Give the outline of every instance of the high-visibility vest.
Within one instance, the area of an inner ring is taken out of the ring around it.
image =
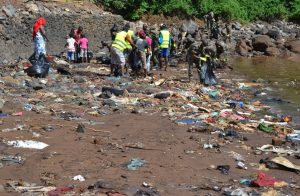
[[[169,48],[170,34],[171,33],[167,30],[164,30],[160,31],[160,32],[162,36],[162,41],[160,45],[160,48]]]
[[[208,57],[209,59],[210,57],[210,55],[205,55],[204,57],[200,57],[200,60],[206,62]]]
[[[134,32],[132,30],[128,30],[127,34],[129,35],[132,40],[134,36]],[[126,40],[126,48],[128,49],[132,49],[132,47],[130,43]]]
[[[126,43],[125,41],[127,34],[125,31],[122,31],[117,33],[114,41],[113,42],[112,47],[113,47],[123,52],[126,48]]]

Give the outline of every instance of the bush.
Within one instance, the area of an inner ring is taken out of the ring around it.
[[[119,14],[123,16],[127,19],[136,20],[140,18],[146,13],[155,14],[159,14],[174,15],[183,17],[194,16],[201,18],[206,14],[211,11],[224,18],[241,20],[246,21],[253,21],[259,19],[266,20],[270,20],[288,18],[295,20],[300,18],[300,0],[171,0],[167,1],[163,0],[95,0],[96,3],[99,3]]]

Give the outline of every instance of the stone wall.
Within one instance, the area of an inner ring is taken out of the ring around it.
[[[114,23],[121,25],[125,22],[122,17],[105,12],[92,4],[85,5],[81,7],[80,4],[76,6],[72,4],[47,3],[43,2],[28,3],[23,3],[20,7],[15,7],[16,5],[7,4],[2,7],[2,12],[0,16],[0,63],[3,64],[10,62],[19,58],[28,58],[33,52],[32,31],[32,27],[36,19],[41,16],[46,17],[46,32],[50,41],[47,45],[47,53],[53,55],[58,55],[64,50],[64,46],[66,42],[66,38],[71,29],[80,26],[84,27],[84,32],[89,40],[89,46],[92,51],[98,51],[101,41],[107,41],[111,40],[110,33],[110,29]]]

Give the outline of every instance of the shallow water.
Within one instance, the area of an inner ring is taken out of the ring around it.
[[[270,89],[266,89],[267,98],[272,98],[281,99],[284,101],[270,101],[266,104],[273,106],[275,112],[279,114],[286,115],[291,115],[296,123],[296,124],[300,124],[300,63],[279,58],[261,57],[252,59],[244,58],[236,58],[231,61],[231,66],[234,68],[233,73],[235,76],[239,76],[239,78],[244,78],[246,82],[259,81],[264,81]]]

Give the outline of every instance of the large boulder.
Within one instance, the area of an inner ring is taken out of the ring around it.
[[[278,48],[274,47],[268,47],[266,50],[266,55],[271,56],[279,56],[280,54],[280,50]]]
[[[295,38],[300,38],[300,30],[297,30]]]
[[[265,35],[267,35],[271,38],[276,40],[281,38],[280,31],[277,29],[272,29],[268,30],[267,34]]]
[[[295,53],[296,53],[300,54],[300,40],[294,40],[292,41],[286,42],[285,47],[286,45],[286,48]]]
[[[232,25],[232,29],[236,30],[240,30],[242,27],[242,25],[238,22],[234,22]]]
[[[265,35],[260,35],[256,37],[252,40],[252,44],[253,48],[255,51],[266,52],[266,50],[268,47],[272,47],[275,45],[272,42],[271,38],[269,36]]]
[[[192,20],[186,20],[188,21],[184,21],[183,24],[182,24],[180,29],[184,32],[188,32],[190,34],[194,34],[199,27],[197,23],[196,25],[196,22]]]
[[[250,46],[250,42],[248,42],[244,39],[242,39],[238,41],[236,46],[235,50],[239,55],[243,56],[247,56],[248,54],[252,49],[251,44]]]

